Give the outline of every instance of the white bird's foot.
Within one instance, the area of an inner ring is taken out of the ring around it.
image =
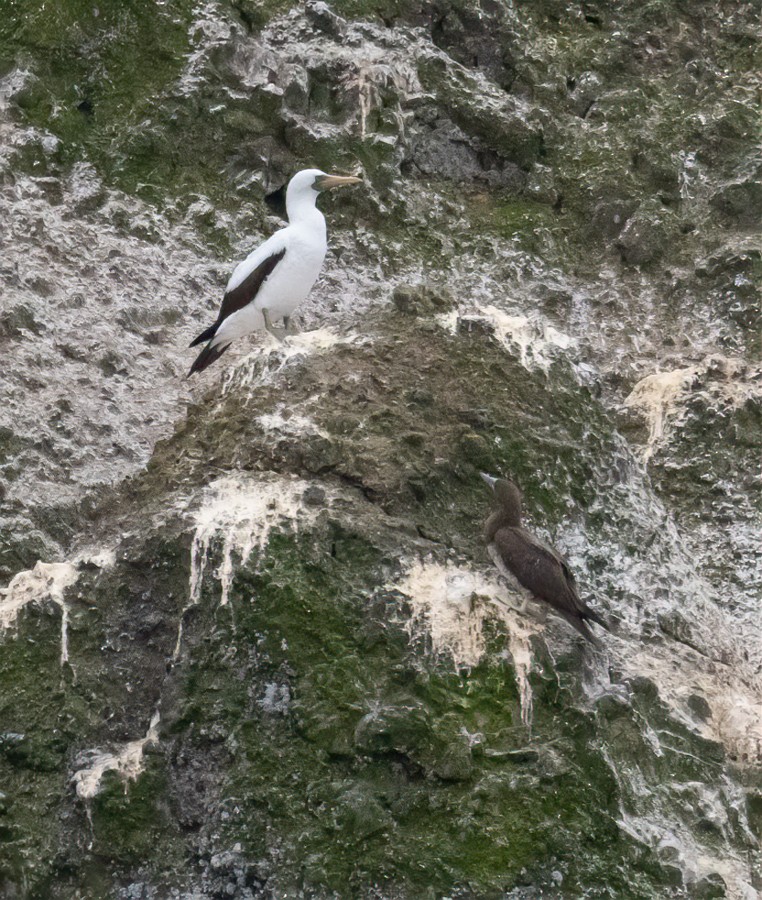
[[[286,335],[296,335],[302,332],[296,324],[292,317],[288,316],[284,316],[283,321]]]
[[[261,311],[265,326],[266,331],[274,337],[280,342],[283,342],[287,330],[281,328],[277,328],[273,325],[270,317],[269,310],[263,308]]]

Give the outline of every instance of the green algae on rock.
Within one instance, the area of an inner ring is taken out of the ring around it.
[[[284,354],[281,366],[258,368],[255,356],[238,365],[221,400],[212,393],[155,455],[152,466],[97,513],[103,535],[114,533],[118,549],[110,568],[82,571],[71,605],[71,655],[78,678],[61,686],[57,701],[79,709],[64,751],[38,763],[61,787],[54,809],[68,809],[67,778],[87,764],[84,749],[105,746],[119,756],[158,706],[158,754],[143,744],[135,773],[104,770],[97,791],[84,793],[68,813],[67,878],[57,890],[65,898],[104,854],[126,879],[137,867],[155,884],[180,887],[188,877],[208,886],[237,876],[203,856],[201,847],[234,854],[234,871],[271,891],[339,892],[376,883],[385,897],[464,888],[481,895],[550,882],[557,871],[569,896],[610,888],[646,899],[669,889],[680,869],[636,836],[643,811],[630,783],[712,785],[724,751],[673,720],[655,686],[624,679],[589,706],[579,674],[580,650],[554,626],[554,661],[532,630],[515,645],[516,615],[492,604],[495,588],[475,577],[487,564],[477,536],[486,507],[473,459],[463,458],[463,424],[479,435],[491,467],[518,473],[527,487],[528,510],[542,523],[554,524],[568,511],[559,501],[559,485],[584,508],[594,506],[601,476],[586,460],[616,453],[613,427],[597,400],[559,363],[535,370],[488,328],[451,330],[445,320],[405,317],[390,308],[372,319],[372,340],[350,338],[323,349],[265,351],[265,356]],[[480,641],[459,660],[457,644],[435,644],[445,617]],[[274,441],[271,429],[290,427],[276,412],[285,383],[299,441]],[[714,851],[750,841],[742,821],[717,835]],[[399,402],[414,372],[427,391],[426,406]],[[56,726],[13,720],[39,744]],[[362,407],[364,428],[348,430],[334,424]],[[57,862],[35,867],[35,885],[51,884]],[[413,427],[436,439],[436,455],[425,444],[404,439]],[[670,793],[678,816],[695,804],[694,795]],[[446,574],[441,588],[418,599],[440,564]],[[553,490],[531,480],[539,468],[552,478]],[[209,482],[209,459],[229,474]],[[180,862],[187,851],[198,856],[194,870]],[[56,657],[43,678],[60,680]],[[56,847],[55,832],[35,847]],[[92,842],[80,865],[72,855]],[[488,395],[481,389],[486,376],[496,385]]]

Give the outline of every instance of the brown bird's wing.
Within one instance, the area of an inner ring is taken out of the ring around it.
[[[605,621],[582,601],[578,594],[572,573],[563,557],[539,539],[521,527],[503,527],[496,532],[493,542],[505,565],[523,586],[554,609],[594,646],[601,648],[602,644],[589,628],[586,620],[591,620],[607,628]]]
[[[236,287],[225,294],[222,303],[216,322],[197,337],[189,346],[195,346],[212,338],[224,320],[253,301],[266,280],[286,254],[286,247],[281,250],[267,257]]]
[[[521,584],[535,595],[560,611],[575,616],[587,613],[587,607],[578,595],[573,575],[562,556],[523,528],[505,527],[498,530],[493,539],[503,561]]]

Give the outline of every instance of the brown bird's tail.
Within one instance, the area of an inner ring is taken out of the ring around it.
[[[188,373],[188,377],[197,372],[201,372],[218,359],[229,347],[230,343],[213,346],[209,343],[200,353],[192,365]]]
[[[587,606],[586,606],[582,614],[583,618],[594,622],[609,632],[610,630],[608,623],[596,612]]]
[[[603,649],[603,643],[593,634],[585,620],[589,619],[606,628],[608,628],[598,614],[591,611],[587,610],[579,615],[575,615],[560,609],[556,609],[567,621],[597,649]]]

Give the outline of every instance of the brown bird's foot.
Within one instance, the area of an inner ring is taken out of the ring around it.
[[[528,615],[531,619],[531,614],[527,614],[527,601],[523,600],[518,604],[493,597],[492,602],[501,608],[520,615]]]
[[[265,326],[265,330],[280,342],[283,342],[286,333],[285,329],[275,327],[272,323],[269,312],[266,308],[261,310]]]
[[[284,316],[283,319],[285,334],[290,336],[291,335],[296,335],[302,332],[296,324],[292,317],[288,316]]]

